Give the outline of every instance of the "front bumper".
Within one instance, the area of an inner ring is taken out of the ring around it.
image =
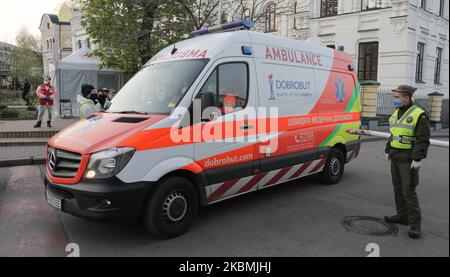
[[[118,220],[135,221],[139,219],[149,191],[153,184],[144,182],[132,183],[124,183],[115,177],[102,180],[81,180],[78,184],[72,185],[65,185],[52,183],[46,175],[45,182],[46,189],[61,198],[61,210],[72,215],[95,221],[114,221]],[[105,205],[105,202],[110,202],[110,205]]]

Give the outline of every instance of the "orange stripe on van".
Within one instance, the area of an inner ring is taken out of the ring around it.
[[[218,122],[210,125],[210,129],[222,130],[221,134],[213,136],[209,139],[206,139],[201,136],[202,129],[202,125],[198,124],[187,128],[183,131],[187,134],[186,141],[177,142],[172,140],[171,131],[182,132],[177,129],[167,128],[144,130],[132,136],[120,144],[120,146],[127,146],[134,147],[139,151],[157,149],[199,143],[211,142],[217,140],[234,138],[244,136],[246,137],[254,135],[265,135],[270,131],[276,131],[281,132],[293,130],[299,130],[305,128],[331,126],[347,123],[360,121],[360,112],[341,112],[334,113],[314,114],[298,116],[280,117],[277,122],[278,126],[278,130],[271,130],[271,120],[268,118],[261,119],[243,120],[235,122]],[[246,132],[239,129],[245,124],[254,126],[256,127]],[[223,131],[227,124],[231,124],[234,131],[229,134]]]

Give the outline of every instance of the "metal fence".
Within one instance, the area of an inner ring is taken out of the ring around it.
[[[395,109],[394,108],[392,104],[393,93],[391,89],[380,87],[378,91],[377,106],[377,118],[380,125],[383,125],[388,124],[390,116],[391,116]]]
[[[380,88],[378,92],[377,107],[377,115],[391,115],[394,111],[395,110],[392,104],[393,93],[392,90],[384,88]]]
[[[377,100],[376,115],[379,125],[385,125],[389,124],[389,119],[395,110],[392,104],[393,95],[394,95],[391,88],[383,87],[378,88]],[[416,104],[426,110],[428,109],[428,98],[420,98],[415,100]],[[364,106],[364,103],[361,104]],[[442,121],[446,121],[445,119]]]
[[[389,124],[388,122],[391,115],[395,110],[392,104],[393,93],[390,88],[380,87],[378,91],[377,106],[377,119],[379,125],[385,125]],[[443,128],[449,128],[449,103],[448,99],[444,99],[443,103],[442,112],[441,123]],[[421,97],[415,99],[415,103],[419,106],[425,110],[428,110],[428,104],[429,100],[428,98]]]
[[[22,91],[18,90],[12,90],[0,89],[0,105],[13,106],[26,106],[26,101],[22,99]],[[29,100],[32,104],[36,104],[34,103],[37,102],[36,98],[37,98],[33,90],[32,89],[28,95],[29,99]]]

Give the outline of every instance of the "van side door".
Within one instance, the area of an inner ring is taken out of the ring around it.
[[[313,127],[315,123],[312,118],[316,115],[315,104],[318,98],[314,77],[314,66],[298,65],[290,63],[275,61],[276,62],[261,58],[256,60],[259,93],[258,94],[260,106],[265,109],[274,108],[278,110],[278,125],[277,130],[270,130],[270,134],[275,134],[267,144],[262,143],[261,148],[267,147],[261,151],[259,188],[264,188],[307,175],[316,170],[319,162],[317,150],[317,128]]]

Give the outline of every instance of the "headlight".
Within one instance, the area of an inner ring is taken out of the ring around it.
[[[116,175],[124,168],[131,158],[135,152],[135,148],[125,147],[121,148],[113,148],[102,151],[91,155],[89,163],[87,167],[86,174],[86,178],[91,179],[103,179],[112,177]]]

